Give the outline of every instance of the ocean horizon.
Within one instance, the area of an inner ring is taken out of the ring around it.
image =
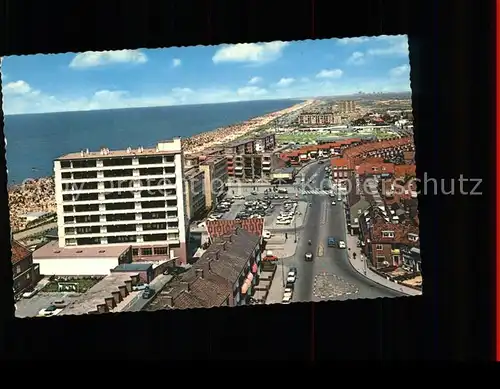
[[[24,180],[53,175],[53,161],[62,155],[84,149],[97,150],[104,146],[113,149],[119,149],[155,146],[157,141],[179,136],[184,138],[240,122],[290,107],[306,100],[292,99],[284,100],[267,100],[197,105],[188,105],[142,108],[131,108],[107,110],[61,112],[53,113],[41,113],[5,116],[5,134],[7,142],[6,154],[9,184],[19,184]]]

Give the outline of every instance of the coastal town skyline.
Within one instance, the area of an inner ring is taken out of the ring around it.
[[[334,96],[380,92],[410,92],[408,42],[406,35],[316,40],[293,42],[278,42],[157,49],[126,50],[107,52],[70,53],[57,55],[12,56],[2,59],[3,112],[7,115],[17,114],[96,110],[218,103],[259,100],[290,99],[304,99],[320,96]]]

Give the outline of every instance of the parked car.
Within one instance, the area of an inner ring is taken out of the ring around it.
[[[296,279],[296,274],[294,272],[290,272],[289,270],[286,281],[288,283],[286,284],[291,284],[295,283]]]
[[[148,287],[147,290],[146,288],[142,294],[142,298],[147,299],[149,299],[153,297],[155,293],[155,290],[151,288]]]
[[[60,313],[63,310],[60,308],[58,308],[54,305],[50,305],[50,306],[44,309],[40,310],[37,316],[40,317],[47,317],[54,316]]]
[[[22,294],[22,297],[28,299],[34,296],[38,293],[38,289],[34,289],[27,291]]]
[[[338,247],[341,249],[345,249],[346,247],[346,245],[344,241],[340,240],[338,243]]]

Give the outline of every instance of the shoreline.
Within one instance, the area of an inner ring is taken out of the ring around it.
[[[7,186],[9,202],[10,226],[13,232],[22,229],[22,217],[28,213],[33,212],[56,212],[55,193],[55,185],[53,176],[45,176],[33,179],[29,178],[24,179],[22,183],[14,183]],[[280,117],[294,112],[314,103],[314,100],[306,100],[287,108],[260,116],[255,117],[245,121],[198,134],[184,139],[182,139],[182,146],[186,155],[193,154],[218,145],[230,142],[241,137],[257,131],[263,126]]]
[[[241,137],[257,131],[263,126],[282,116],[295,112],[312,104],[316,100],[307,100],[287,108],[250,119],[246,121],[228,126],[222,127],[186,138],[183,143],[183,147],[185,154],[193,154],[201,152],[206,149],[218,146],[218,145],[231,142]]]

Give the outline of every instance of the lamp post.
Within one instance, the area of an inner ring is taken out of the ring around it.
[[[281,262],[282,276],[283,287],[287,286],[286,285],[285,275],[284,270],[284,262],[283,258],[281,258]]]

